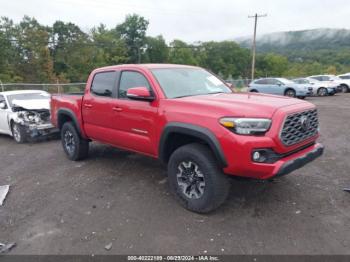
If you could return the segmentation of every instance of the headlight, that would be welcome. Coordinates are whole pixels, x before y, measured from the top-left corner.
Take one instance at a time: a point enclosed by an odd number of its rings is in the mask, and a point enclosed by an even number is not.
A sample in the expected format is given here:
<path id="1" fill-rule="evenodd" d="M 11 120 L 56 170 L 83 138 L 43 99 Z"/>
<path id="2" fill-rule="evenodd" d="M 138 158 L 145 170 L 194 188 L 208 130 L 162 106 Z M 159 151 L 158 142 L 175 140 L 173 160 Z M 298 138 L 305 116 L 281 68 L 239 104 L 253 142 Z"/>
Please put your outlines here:
<path id="1" fill-rule="evenodd" d="M 32 123 L 37 122 L 38 117 L 35 113 L 29 112 L 22 112 L 18 114 L 18 117 L 23 119 L 24 121 Z"/>
<path id="2" fill-rule="evenodd" d="M 35 118 L 35 116 L 33 115 L 27 115 L 27 117 L 29 121 L 33 121 Z"/>
<path id="3" fill-rule="evenodd" d="M 271 120 L 269 119 L 257 118 L 234 118 L 224 117 L 226 118 L 221 118 L 219 121 L 221 125 L 229 129 L 238 134 L 245 135 L 260 135 L 266 133 L 269 129 L 271 125 Z"/>

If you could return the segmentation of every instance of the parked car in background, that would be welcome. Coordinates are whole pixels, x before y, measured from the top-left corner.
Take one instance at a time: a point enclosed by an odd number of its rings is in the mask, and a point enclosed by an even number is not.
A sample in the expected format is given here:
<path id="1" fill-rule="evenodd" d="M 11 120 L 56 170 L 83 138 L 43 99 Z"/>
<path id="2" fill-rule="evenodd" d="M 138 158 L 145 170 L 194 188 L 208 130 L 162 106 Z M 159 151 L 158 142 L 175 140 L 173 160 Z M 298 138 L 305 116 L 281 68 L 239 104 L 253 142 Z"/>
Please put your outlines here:
<path id="1" fill-rule="evenodd" d="M 347 80 L 350 79 L 350 73 L 346 73 L 346 74 L 339 75 L 336 77 L 340 77 L 339 78 Z"/>
<path id="2" fill-rule="evenodd" d="M 29 90 L 27 91 L 14 91 L 0 92 L 0 133 L 12 136 L 16 142 L 21 143 L 26 142 L 28 138 L 32 138 L 43 135 L 47 135 L 55 132 L 56 130 L 50 121 L 50 101 L 51 97 L 49 93 L 39 90 Z"/>
<path id="3" fill-rule="evenodd" d="M 332 83 L 338 86 L 337 87 L 338 92 L 342 92 L 345 93 L 350 91 L 350 79 L 343 79 L 334 75 L 314 75 L 307 78 L 309 78 L 324 82 L 328 83 Z"/>
<path id="4" fill-rule="evenodd" d="M 316 141 L 319 135 L 317 109 L 313 104 L 293 98 L 251 93 L 233 93 L 223 81 L 204 69 L 190 66 L 159 64 L 140 64 L 136 65 L 120 65 L 96 69 L 89 76 L 84 94 L 80 95 L 53 95 L 51 102 L 52 123 L 60 129 L 63 149 L 69 159 L 75 161 L 87 158 L 90 141 L 98 141 L 159 159 L 168 166 L 168 179 L 170 187 L 181 204 L 186 208 L 193 211 L 203 213 L 211 211 L 220 206 L 228 196 L 230 185 L 229 176 L 249 177 L 259 179 L 266 179 L 287 174 L 319 157 L 323 152 L 323 146 Z M 305 91 L 299 95 L 307 95 Z"/>
<path id="5" fill-rule="evenodd" d="M 337 94 L 337 85 L 332 82 L 328 83 L 319 81 L 315 79 L 309 78 L 296 78 L 298 79 L 293 79 L 292 81 L 298 84 L 311 86 L 313 95 L 324 96 L 329 95 L 333 96 L 336 92 Z"/>
<path id="6" fill-rule="evenodd" d="M 262 78 L 253 81 L 249 85 L 248 91 L 250 92 L 269 93 L 267 94 L 282 95 L 292 97 L 297 97 L 303 99 L 307 96 L 312 95 L 312 87 L 309 85 L 301 85 L 294 82 L 285 78 Z"/>

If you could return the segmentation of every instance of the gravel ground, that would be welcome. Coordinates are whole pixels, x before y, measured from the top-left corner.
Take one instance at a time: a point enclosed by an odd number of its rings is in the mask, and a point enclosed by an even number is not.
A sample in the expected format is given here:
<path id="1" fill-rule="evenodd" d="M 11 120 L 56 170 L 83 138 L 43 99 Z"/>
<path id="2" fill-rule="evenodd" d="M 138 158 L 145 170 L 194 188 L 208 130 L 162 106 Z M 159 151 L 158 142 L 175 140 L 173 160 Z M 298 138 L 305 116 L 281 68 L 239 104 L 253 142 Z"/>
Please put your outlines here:
<path id="1" fill-rule="evenodd" d="M 273 182 L 240 181 L 232 180 L 231 194 L 225 205 L 210 215 L 198 215 L 182 209 L 168 192 L 165 168 L 155 160 L 95 143 L 92 145 L 90 158 L 82 162 L 72 162 L 66 159 L 58 140 L 18 145 L 8 136 L 0 136 L 0 185 L 11 184 L 10 192 L 3 207 L 0 207 L 0 242 L 16 242 L 17 246 L 12 250 L 11 254 L 207 254 L 350 254 L 350 193 L 342 191 L 343 187 L 350 187 L 350 162 L 348 158 L 350 151 L 350 94 L 340 94 L 333 97 L 307 99 L 318 106 L 322 133 L 321 141 L 326 147 L 325 155 L 309 165 Z"/>

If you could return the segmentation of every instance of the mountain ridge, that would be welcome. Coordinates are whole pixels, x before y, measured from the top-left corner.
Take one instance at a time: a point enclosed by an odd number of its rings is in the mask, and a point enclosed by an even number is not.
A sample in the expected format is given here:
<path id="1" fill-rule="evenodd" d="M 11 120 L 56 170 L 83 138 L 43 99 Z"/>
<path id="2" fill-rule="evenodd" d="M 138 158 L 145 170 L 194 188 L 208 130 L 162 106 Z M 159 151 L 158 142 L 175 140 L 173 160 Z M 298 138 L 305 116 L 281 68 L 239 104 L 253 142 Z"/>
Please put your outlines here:
<path id="1" fill-rule="evenodd" d="M 312 29 L 293 31 L 287 31 L 270 33 L 257 36 L 257 51 L 262 53 L 271 52 L 284 54 L 288 54 L 290 52 L 299 52 L 323 50 L 338 50 L 346 48 L 350 48 L 350 29 L 328 28 L 319 28 L 317 29 Z M 252 39 L 248 37 L 241 37 L 234 40 L 238 42 L 242 47 L 251 48 Z"/>

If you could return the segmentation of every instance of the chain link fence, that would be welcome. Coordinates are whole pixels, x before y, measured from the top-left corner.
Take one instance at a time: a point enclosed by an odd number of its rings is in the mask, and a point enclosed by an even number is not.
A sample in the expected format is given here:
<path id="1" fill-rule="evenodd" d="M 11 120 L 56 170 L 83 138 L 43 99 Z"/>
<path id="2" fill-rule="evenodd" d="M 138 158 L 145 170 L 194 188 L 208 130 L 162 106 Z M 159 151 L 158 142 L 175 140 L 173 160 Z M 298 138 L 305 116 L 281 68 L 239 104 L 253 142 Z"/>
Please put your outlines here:
<path id="1" fill-rule="evenodd" d="M 230 79 L 224 80 L 229 83 L 230 83 L 236 88 L 247 88 L 251 81 L 251 79 L 246 79 L 248 78 L 244 79 L 243 78 L 239 79 Z"/>
<path id="2" fill-rule="evenodd" d="M 44 84 L 22 83 L 2 83 L 0 80 L 0 91 L 4 92 L 4 91 L 25 90 L 41 90 L 46 91 L 50 93 L 79 93 L 84 91 L 86 83 L 75 83 L 53 84 Z"/>

